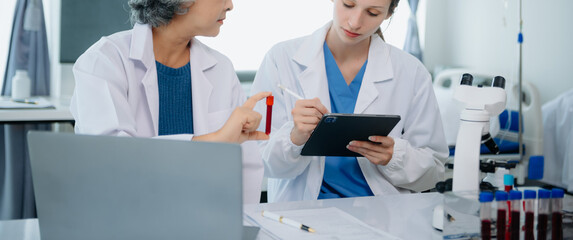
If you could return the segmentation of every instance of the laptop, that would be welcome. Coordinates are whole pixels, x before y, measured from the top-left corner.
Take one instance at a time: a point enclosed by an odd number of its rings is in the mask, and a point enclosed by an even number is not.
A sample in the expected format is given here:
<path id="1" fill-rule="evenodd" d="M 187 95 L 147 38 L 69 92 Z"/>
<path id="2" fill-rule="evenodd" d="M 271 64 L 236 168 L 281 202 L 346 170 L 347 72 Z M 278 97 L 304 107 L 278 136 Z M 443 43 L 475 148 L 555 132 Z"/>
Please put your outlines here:
<path id="1" fill-rule="evenodd" d="M 84 135 L 76 135 L 71 133 L 29 132 L 28 143 L 41 239 L 47 240 L 92 239 L 241 239 L 243 234 L 242 199 L 242 157 L 240 145 L 234 144 L 183 141 L 158 139 Z"/>

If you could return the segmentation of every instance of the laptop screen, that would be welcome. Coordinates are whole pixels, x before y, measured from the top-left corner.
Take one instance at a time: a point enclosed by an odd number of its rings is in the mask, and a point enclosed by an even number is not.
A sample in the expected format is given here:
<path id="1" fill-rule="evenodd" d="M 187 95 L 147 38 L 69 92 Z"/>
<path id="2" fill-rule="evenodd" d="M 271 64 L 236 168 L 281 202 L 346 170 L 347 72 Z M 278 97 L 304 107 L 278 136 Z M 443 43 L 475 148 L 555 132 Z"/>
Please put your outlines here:
<path id="1" fill-rule="evenodd" d="M 239 239 L 242 232 L 242 178 L 241 149 L 239 145 L 233 144 L 122 137 L 77 135 L 68 133 L 30 132 L 28 136 L 29 149 L 40 229 L 41 239 Z"/>

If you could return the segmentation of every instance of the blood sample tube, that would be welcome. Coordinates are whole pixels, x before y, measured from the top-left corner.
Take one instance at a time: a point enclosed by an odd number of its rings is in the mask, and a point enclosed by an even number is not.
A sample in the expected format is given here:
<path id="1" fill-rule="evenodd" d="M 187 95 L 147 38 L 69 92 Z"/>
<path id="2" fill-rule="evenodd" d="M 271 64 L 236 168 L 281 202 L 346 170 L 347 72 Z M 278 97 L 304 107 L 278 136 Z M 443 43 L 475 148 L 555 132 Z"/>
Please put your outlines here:
<path id="1" fill-rule="evenodd" d="M 522 193 L 521 191 L 511 190 L 509 193 L 509 199 L 511 203 L 511 210 L 510 208 L 511 214 L 510 225 L 509 229 L 510 233 L 510 239 L 513 240 L 520 240 L 520 213 L 521 209 Z"/>
<path id="2" fill-rule="evenodd" d="M 524 190 L 525 220 L 525 240 L 534 240 L 534 221 L 535 207 L 536 191 L 532 190 Z"/>
<path id="3" fill-rule="evenodd" d="M 496 239 L 499 240 L 505 240 L 507 224 L 507 222 L 509 211 L 507 202 L 508 198 L 508 193 L 503 191 L 496 191 L 495 193 L 495 197 L 497 205 L 496 226 Z"/>
<path id="4" fill-rule="evenodd" d="M 265 132 L 268 136 L 270 134 L 271 130 L 272 111 L 272 107 L 274 102 L 274 97 L 272 96 L 268 96 L 266 99 L 267 110 L 266 115 L 266 125 Z"/>
<path id="5" fill-rule="evenodd" d="M 514 179 L 513 175 L 509 174 L 505 174 L 503 179 L 504 185 L 504 191 L 508 192 L 513 189 L 513 183 Z M 506 231 L 506 239 L 510 239 L 510 231 L 509 226 L 511 223 L 511 201 L 507 201 L 508 211 L 508 217 L 507 219 L 508 223 Z"/>
<path id="6" fill-rule="evenodd" d="M 551 200 L 552 222 L 552 228 L 551 232 L 552 240 L 563 240 L 563 234 L 562 221 L 563 217 L 562 208 L 563 204 L 564 190 L 556 188 L 551 190 Z"/>
<path id="7" fill-rule="evenodd" d="M 514 178 L 513 175 L 509 174 L 505 174 L 504 177 L 504 189 L 507 193 L 508 192 L 513 189 Z"/>
<path id="8" fill-rule="evenodd" d="M 547 238 L 548 217 L 550 212 L 550 203 L 551 191 L 544 189 L 539 189 L 538 192 L 538 208 L 537 231 L 537 239 L 540 240 L 546 240 Z"/>
<path id="9" fill-rule="evenodd" d="M 492 220 L 491 222 L 493 194 L 490 192 L 481 192 L 479 196 L 480 206 L 481 231 L 481 239 L 484 240 L 490 240 L 491 238 L 491 228 Z"/>

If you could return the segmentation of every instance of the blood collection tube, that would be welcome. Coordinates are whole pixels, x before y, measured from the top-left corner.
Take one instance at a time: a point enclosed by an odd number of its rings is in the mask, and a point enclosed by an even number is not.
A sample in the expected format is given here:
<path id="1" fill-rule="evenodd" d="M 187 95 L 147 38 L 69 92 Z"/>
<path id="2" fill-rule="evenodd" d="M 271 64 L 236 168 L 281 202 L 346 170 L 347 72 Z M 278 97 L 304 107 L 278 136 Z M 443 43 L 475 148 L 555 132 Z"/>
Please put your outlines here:
<path id="1" fill-rule="evenodd" d="M 554 188 L 551 192 L 551 200 L 552 222 L 552 228 L 551 232 L 552 240 L 563 240 L 563 232 L 562 223 L 563 215 L 562 210 L 564 194 L 564 190 L 558 188 Z"/>
<path id="2" fill-rule="evenodd" d="M 266 99 L 267 110 L 266 115 L 266 125 L 265 132 L 268 136 L 270 134 L 271 130 L 272 111 L 272 107 L 274 102 L 274 97 L 272 96 L 268 96 Z"/>
<path id="3" fill-rule="evenodd" d="M 493 194 L 490 192 L 481 192 L 479 196 L 480 206 L 481 231 L 481 239 L 484 240 L 490 240 L 491 238 L 491 228 L 492 220 L 491 222 L 492 216 L 492 208 Z"/>
<path id="4" fill-rule="evenodd" d="M 495 197 L 497 205 L 496 226 L 496 239 L 499 240 L 505 240 L 506 234 L 506 230 L 507 222 L 509 211 L 507 202 L 508 198 L 508 193 L 503 191 L 496 191 L 495 193 Z"/>
<path id="5" fill-rule="evenodd" d="M 513 183 L 514 179 L 513 175 L 509 174 L 505 174 L 503 179 L 504 185 L 504 190 L 509 193 L 513 188 Z M 508 223 L 506 231 L 506 239 L 510 239 L 510 230 L 509 226 L 511 223 L 511 201 L 507 201 L 507 206 L 508 212 L 507 219 Z"/>
<path id="6" fill-rule="evenodd" d="M 550 203 L 551 191 L 544 189 L 539 189 L 538 192 L 538 208 L 537 231 L 537 239 L 540 240 L 546 240 L 547 238 L 548 217 L 550 212 Z"/>
<path id="7" fill-rule="evenodd" d="M 504 189 L 507 193 L 508 192 L 513 189 L 514 179 L 513 175 L 509 174 L 505 174 L 504 177 Z"/>
<path id="8" fill-rule="evenodd" d="M 535 207 L 536 191 L 532 190 L 524 190 L 525 220 L 525 240 L 534 240 L 534 223 Z"/>
<path id="9" fill-rule="evenodd" d="M 510 212 L 511 210 L 510 228 L 509 226 L 510 238 L 512 240 L 520 240 L 520 213 L 521 209 L 522 193 L 521 191 L 511 190 L 509 193 L 509 199 L 511 203 L 511 207 Z"/>

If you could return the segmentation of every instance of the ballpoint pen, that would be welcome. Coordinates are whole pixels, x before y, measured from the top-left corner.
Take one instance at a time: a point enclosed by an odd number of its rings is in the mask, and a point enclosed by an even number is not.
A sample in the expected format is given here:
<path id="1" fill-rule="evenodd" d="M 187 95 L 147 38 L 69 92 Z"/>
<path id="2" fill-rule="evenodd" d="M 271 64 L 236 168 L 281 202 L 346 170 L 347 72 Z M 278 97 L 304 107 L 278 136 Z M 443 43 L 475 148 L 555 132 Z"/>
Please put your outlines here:
<path id="1" fill-rule="evenodd" d="M 263 210 L 262 212 L 262 216 L 279 222 L 308 232 L 313 233 L 316 231 L 310 227 L 303 224 L 295 221 L 291 219 L 278 215 L 278 214 Z"/>
<path id="2" fill-rule="evenodd" d="M 299 100 L 305 99 L 304 98 L 292 91 L 284 86 L 280 84 L 278 84 L 278 87 L 283 90 L 287 93 L 296 98 Z"/>
<path id="3" fill-rule="evenodd" d="M 32 104 L 38 104 L 38 102 L 37 101 L 33 101 L 25 99 L 12 99 L 12 101 L 17 103 Z"/>

